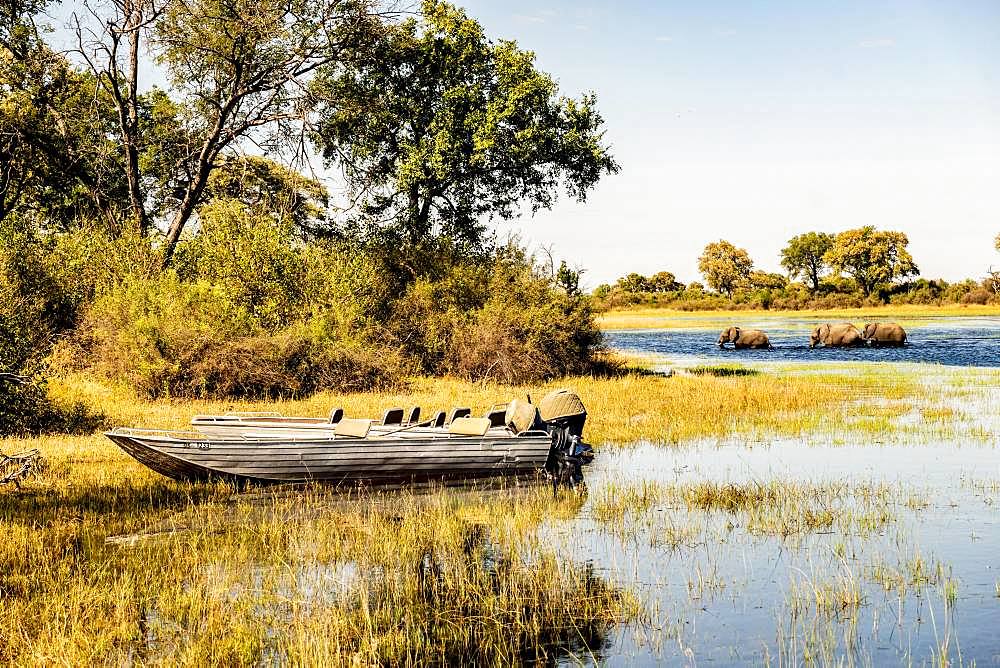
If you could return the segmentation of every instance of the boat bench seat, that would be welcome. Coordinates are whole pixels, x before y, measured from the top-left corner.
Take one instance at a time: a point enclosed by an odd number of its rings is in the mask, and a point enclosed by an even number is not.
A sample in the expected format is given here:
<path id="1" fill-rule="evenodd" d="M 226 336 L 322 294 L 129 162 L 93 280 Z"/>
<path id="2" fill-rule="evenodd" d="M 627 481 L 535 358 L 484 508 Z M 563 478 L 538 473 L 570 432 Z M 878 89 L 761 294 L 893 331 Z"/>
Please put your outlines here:
<path id="1" fill-rule="evenodd" d="M 361 419 L 343 418 L 334 427 L 334 432 L 335 436 L 342 436 L 360 438 L 367 438 L 373 421 L 369 419 Z"/>
<path id="2" fill-rule="evenodd" d="M 421 406 L 414 406 L 410 408 L 407 418 L 406 417 L 405 423 L 409 425 L 413 425 L 418 423 L 421 413 Z"/>
<path id="3" fill-rule="evenodd" d="M 449 435 L 484 436 L 491 427 L 491 423 L 489 418 L 460 417 L 453 420 L 449 425 Z"/>

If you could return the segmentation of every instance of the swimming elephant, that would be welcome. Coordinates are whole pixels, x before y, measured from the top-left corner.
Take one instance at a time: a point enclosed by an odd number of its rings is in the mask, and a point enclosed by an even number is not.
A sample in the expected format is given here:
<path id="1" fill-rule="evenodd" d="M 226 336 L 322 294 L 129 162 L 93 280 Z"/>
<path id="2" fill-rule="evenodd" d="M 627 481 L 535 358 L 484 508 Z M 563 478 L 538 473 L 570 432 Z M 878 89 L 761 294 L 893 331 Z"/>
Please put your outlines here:
<path id="1" fill-rule="evenodd" d="M 766 334 L 760 330 L 750 329 L 744 329 L 733 326 L 722 331 L 717 342 L 720 348 L 726 343 L 733 342 L 735 349 L 768 349 L 772 347 Z"/>
<path id="2" fill-rule="evenodd" d="M 865 344 L 862 333 L 851 323 L 827 324 L 816 326 L 811 334 L 809 347 L 813 348 L 820 343 L 825 346 L 840 347 L 860 346 Z"/>
<path id="3" fill-rule="evenodd" d="M 864 328 L 863 333 L 863 338 L 868 345 L 876 347 L 887 346 L 904 346 L 906 339 L 906 332 L 901 326 L 895 323 L 867 323 Z"/>

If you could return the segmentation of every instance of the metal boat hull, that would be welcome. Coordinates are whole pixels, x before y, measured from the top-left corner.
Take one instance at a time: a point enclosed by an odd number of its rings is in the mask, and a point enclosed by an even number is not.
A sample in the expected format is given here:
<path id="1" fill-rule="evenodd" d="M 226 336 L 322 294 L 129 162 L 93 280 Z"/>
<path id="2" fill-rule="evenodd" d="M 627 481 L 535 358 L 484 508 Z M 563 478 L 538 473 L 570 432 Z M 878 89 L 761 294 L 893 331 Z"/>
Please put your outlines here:
<path id="1" fill-rule="evenodd" d="M 181 437 L 138 430 L 118 430 L 105 434 L 127 453 L 154 471 L 178 480 L 193 481 L 220 479 L 273 483 L 327 482 L 337 484 L 371 483 L 382 484 L 519 475 L 537 472 L 546 467 L 552 440 L 544 433 L 515 436 L 505 433 L 490 433 L 482 437 L 412 434 L 407 437 L 380 437 L 376 434 L 364 439 L 278 437 L 257 439 L 218 438 L 207 435 Z"/>

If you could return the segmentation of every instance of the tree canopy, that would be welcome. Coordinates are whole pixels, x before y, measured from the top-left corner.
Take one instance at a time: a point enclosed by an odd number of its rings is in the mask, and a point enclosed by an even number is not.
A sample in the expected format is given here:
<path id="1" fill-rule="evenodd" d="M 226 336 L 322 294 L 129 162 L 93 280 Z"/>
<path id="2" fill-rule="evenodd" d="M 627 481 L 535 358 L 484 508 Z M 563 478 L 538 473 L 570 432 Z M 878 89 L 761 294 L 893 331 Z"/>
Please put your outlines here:
<path id="1" fill-rule="evenodd" d="M 107 4 L 88 8 L 92 16 L 76 17 L 79 54 L 113 112 L 106 115 L 118 148 L 113 161 L 127 190 L 128 216 L 142 235 L 163 230 L 162 246 L 163 264 L 169 263 L 180 236 L 206 197 L 214 170 L 236 164 L 248 150 L 290 157 L 304 153 L 313 105 L 309 102 L 308 85 L 319 66 L 345 59 L 360 51 L 380 29 L 381 20 L 365 0 L 317 0 L 313 2 L 287 2 L 280 0 L 111 0 Z M 146 50 L 168 75 L 169 89 L 141 93 L 139 56 Z"/>
<path id="2" fill-rule="evenodd" d="M 870 296 L 879 286 L 886 286 L 899 279 L 919 274 L 918 269 L 907 249 L 908 239 L 904 232 L 880 231 L 871 226 L 844 231 L 838 234 L 831 249 L 824 255 L 824 259 L 834 270 L 845 272 L 855 280 L 865 296 Z"/>
<path id="3" fill-rule="evenodd" d="M 833 246 L 835 237 L 831 234 L 816 232 L 809 232 L 795 236 L 789 240 L 788 244 L 781 252 L 781 264 L 788 272 L 791 278 L 801 277 L 809 281 L 811 289 L 815 293 L 819 291 L 821 275 L 829 269 L 824 256 Z"/>
<path id="4" fill-rule="evenodd" d="M 113 222 L 125 193 L 109 154 L 114 154 L 113 144 L 108 138 L 108 98 L 96 93 L 93 78 L 75 69 L 69 61 L 46 45 L 29 16 L 18 14 L 14 6 L 4 3 L 0 25 L 0 183 L 0 220 L 16 212 L 41 219 L 47 229 L 63 229 L 79 216 Z"/>
<path id="5" fill-rule="evenodd" d="M 603 121 L 590 94 L 577 99 L 560 96 L 555 80 L 535 67 L 533 54 L 506 40 L 490 41 L 480 24 L 460 9 L 438 0 L 424 0 L 419 16 L 387 27 L 368 58 L 325 66 L 313 89 L 321 105 L 315 141 L 327 160 L 342 166 L 355 204 L 354 221 L 369 232 L 410 243 L 436 234 L 477 245 L 485 238 L 484 220 L 515 217 L 525 205 L 533 211 L 552 206 L 561 188 L 581 201 L 603 174 L 619 171 L 603 137 Z"/>
<path id="6" fill-rule="evenodd" d="M 708 244 L 699 258 L 699 269 L 710 287 L 731 297 L 735 289 L 748 283 L 753 266 L 753 262 L 745 249 L 738 248 L 728 241 L 722 240 Z"/>

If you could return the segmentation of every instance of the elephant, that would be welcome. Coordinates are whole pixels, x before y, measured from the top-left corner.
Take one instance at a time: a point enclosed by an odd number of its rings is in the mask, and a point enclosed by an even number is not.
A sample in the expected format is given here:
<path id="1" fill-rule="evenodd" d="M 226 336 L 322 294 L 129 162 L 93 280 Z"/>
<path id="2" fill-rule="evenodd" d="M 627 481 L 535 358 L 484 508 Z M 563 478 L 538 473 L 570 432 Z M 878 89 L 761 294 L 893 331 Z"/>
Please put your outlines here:
<path id="1" fill-rule="evenodd" d="M 864 328 L 863 333 L 863 338 L 867 344 L 874 347 L 889 346 L 903 346 L 906 341 L 906 332 L 901 326 L 895 323 L 867 323 Z"/>
<path id="2" fill-rule="evenodd" d="M 861 331 L 851 323 L 827 324 L 816 326 L 811 334 L 809 347 L 812 348 L 821 343 L 825 346 L 838 347 L 848 347 L 865 345 Z"/>
<path id="3" fill-rule="evenodd" d="M 723 347 L 724 343 L 733 342 L 735 349 L 770 349 L 772 347 L 766 334 L 760 330 L 750 329 L 741 329 L 740 327 L 732 326 L 722 331 L 718 340 L 718 346 Z"/>

